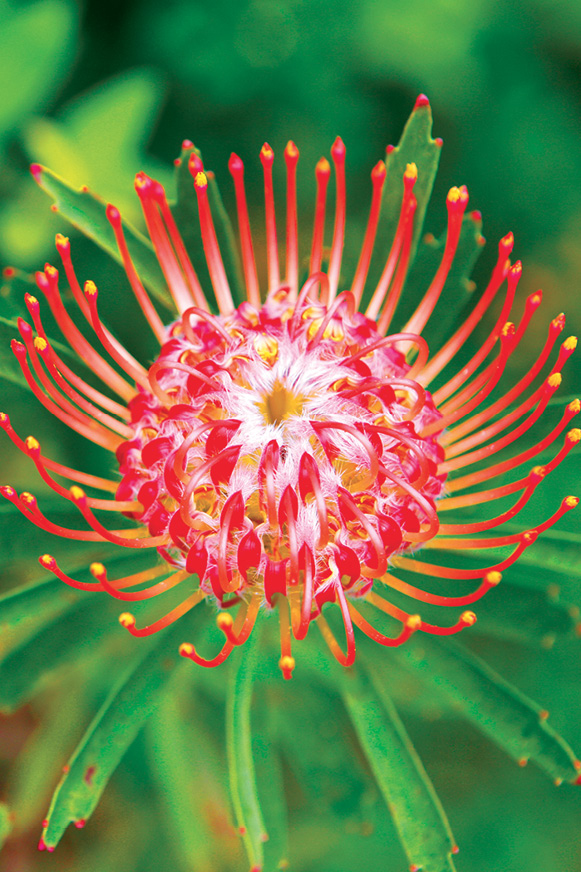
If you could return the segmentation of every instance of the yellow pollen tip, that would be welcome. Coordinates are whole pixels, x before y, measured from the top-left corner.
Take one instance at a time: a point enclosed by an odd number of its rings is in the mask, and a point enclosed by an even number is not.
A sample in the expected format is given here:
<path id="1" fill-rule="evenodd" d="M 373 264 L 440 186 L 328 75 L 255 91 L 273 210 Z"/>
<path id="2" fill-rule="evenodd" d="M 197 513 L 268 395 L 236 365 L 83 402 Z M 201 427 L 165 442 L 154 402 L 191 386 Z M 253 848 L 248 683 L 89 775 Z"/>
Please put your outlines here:
<path id="1" fill-rule="evenodd" d="M 329 162 L 325 157 L 321 157 L 316 165 L 316 171 L 319 172 L 330 173 L 330 166 Z"/>
<path id="2" fill-rule="evenodd" d="M 38 303 L 38 299 L 33 295 L 27 294 L 29 295 L 26 295 L 27 300 L 30 304 L 34 305 Z"/>
<path id="3" fill-rule="evenodd" d="M 25 441 L 26 447 L 30 450 L 38 450 L 40 447 L 40 445 L 36 438 L 32 436 L 28 436 Z"/>
<path id="4" fill-rule="evenodd" d="M 575 428 L 567 432 L 567 437 L 568 441 L 574 444 L 578 443 L 581 439 L 581 429 Z"/>
<path id="5" fill-rule="evenodd" d="M 216 621 L 218 626 L 221 630 L 225 630 L 231 628 L 233 624 L 233 620 L 231 615 L 227 613 L 220 613 L 217 617 Z"/>
<path id="6" fill-rule="evenodd" d="M 542 466 L 535 466 L 531 471 L 531 475 L 542 478 L 546 475 L 546 467 Z"/>
<path id="7" fill-rule="evenodd" d="M 128 612 L 123 612 L 119 617 L 119 622 L 123 627 L 127 628 L 131 627 L 135 625 L 135 619 L 134 615 Z"/>
<path id="8" fill-rule="evenodd" d="M 515 327 L 514 323 L 510 322 L 506 322 L 503 327 L 501 331 L 501 336 L 506 337 L 510 335 L 514 335 L 515 331 Z"/>
<path id="9" fill-rule="evenodd" d="M 461 616 L 462 622 L 468 626 L 474 625 L 477 619 L 476 614 L 471 611 L 465 611 Z"/>
<path id="10" fill-rule="evenodd" d="M 269 159 L 273 157 L 274 153 L 271 147 L 266 144 L 262 146 L 261 152 L 264 157 Z"/>
<path id="11" fill-rule="evenodd" d="M 85 282 L 84 289 L 85 293 L 93 296 L 97 294 L 97 288 L 94 282 L 90 280 Z"/>
<path id="12" fill-rule="evenodd" d="M 570 336 L 564 341 L 563 346 L 564 349 L 571 352 L 575 350 L 577 346 L 578 342 L 578 338 L 575 336 Z"/>
<path id="13" fill-rule="evenodd" d="M 56 244 L 59 245 L 65 245 L 69 243 L 69 238 L 60 233 L 57 233 L 55 237 Z"/>
<path id="14" fill-rule="evenodd" d="M 453 203 L 458 202 L 461 196 L 461 191 L 456 185 L 449 190 L 447 197 L 448 202 Z"/>
<path id="15" fill-rule="evenodd" d="M 70 489 L 71 496 L 76 500 L 80 500 L 85 497 L 85 492 L 81 488 L 74 484 Z"/>
<path id="16" fill-rule="evenodd" d="M 279 663 L 280 669 L 284 672 L 292 672 L 296 666 L 295 659 L 289 655 L 285 655 L 280 658 Z"/>
<path id="17" fill-rule="evenodd" d="M 489 572 L 485 576 L 485 580 L 489 585 L 494 586 L 498 585 L 502 579 L 502 574 L 499 572 L 494 570 Z"/>
<path id="18" fill-rule="evenodd" d="M 207 177 L 204 172 L 200 172 L 195 175 L 194 184 L 196 188 L 200 188 L 207 187 Z"/>
<path id="19" fill-rule="evenodd" d="M 569 496 L 565 498 L 564 503 L 568 508 L 576 508 L 579 503 L 579 498 L 575 496 Z"/>
<path id="20" fill-rule="evenodd" d="M 580 412 L 581 410 L 581 401 L 578 399 L 576 399 L 569 403 L 568 407 L 569 411 L 576 414 Z"/>
<path id="21" fill-rule="evenodd" d="M 57 272 L 56 268 L 49 264 L 47 264 L 45 268 L 45 274 L 52 277 L 56 276 Z"/>
<path id="22" fill-rule="evenodd" d="M 29 492 L 22 492 L 21 497 L 22 500 L 27 503 L 31 504 L 36 502 L 36 500 L 34 496 Z"/>
<path id="23" fill-rule="evenodd" d="M 90 565 L 90 571 L 93 576 L 100 576 L 104 575 L 106 571 L 104 565 L 99 562 L 95 562 Z"/>
<path id="24" fill-rule="evenodd" d="M 45 554 L 40 557 L 40 560 L 41 564 L 48 567 L 49 566 L 53 563 L 54 558 L 49 554 Z"/>
<path id="25" fill-rule="evenodd" d="M 419 614 L 412 614 L 414 615 L 409 615 L 405 622 L 405 626 L 412 631 L 416 631 L 421 629 L 422 624 L 422 620 Z"/>
<path id="26" fill-rule="evenodd" d="M 417 179 L 418 171 L 416 163 L 410 163 L 406 165 L 406 169 L 404 175 L 405 178 L 410 179 Z"/>
<path id="27" fill-rule="evenodd" d="M 561 373 L 554 373 L 547 378 L 547 383 L 550 388 L 555 388 L 559 387 L 562 381 L 562 377 Z"/>
<path id="28" fill-rule="evenodd" d="M 190 643 L 182 643 L 179 647 L 178 651 L 181 656 L 190 656 L 194 650 L 194 646 Z"/>
<path id="29" fill-rule="evenodd" d="M 41 352 L 45 351 L 48 345 L 47 341 L 42 337 L 37 336 L 34 340 L 34 345 L 37 350 Z"/>

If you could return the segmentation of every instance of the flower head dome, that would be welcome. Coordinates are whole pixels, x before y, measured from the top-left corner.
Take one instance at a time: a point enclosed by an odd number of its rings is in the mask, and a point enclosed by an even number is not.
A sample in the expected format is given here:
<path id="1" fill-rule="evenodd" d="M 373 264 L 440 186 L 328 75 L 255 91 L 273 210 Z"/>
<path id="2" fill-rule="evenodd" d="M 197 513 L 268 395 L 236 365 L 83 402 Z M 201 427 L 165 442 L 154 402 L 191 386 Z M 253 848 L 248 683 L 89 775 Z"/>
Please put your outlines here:
<path id="1" fill-rule="evenodd" d="M 207 667 L 217 665 L 250 636 L 260 610 L 277 610 L 280 624 L 280 668 L 289 679 L 295 665 L 292 640 L 301 641 L 315 623 L 335 657 L 347 667 L 355 661 L 356 628 L 383 646 L 398 646 L 416 631 L 449 636 L 477 620 L 469 607 L 501 580 L 501 575 L 538 536 L 578 502 L 568 496 L 549 518 L 526 532 L 495 530 L 514 517 L 581 436 L 567 427 L 580 408 L 577 400 L 566 405 L 560 423 L 531 448 L 518 448 L 518 440 L 539 419 L 561 383 L 560 370 L 577 343 L 571 336 L 550 359 L 565 324 L 562 314 L 550 322 L 547 341 L 533 367 L 515 384 L 507 384 L 503 374 L 542 299 L 540 292 L 530 296 L 516 325 L 510 319 L 522 265 L 511 262 L 512 233 L 502 239 L 489 284 L 464 320 L 440 347 L 429 348 L 423 335 L 430 320 L 440 318 L 438 307 L 467 226 L 479 245 L 479 213 L 467 213 L 467 188 L 453 187 L 446 198 L 447 236 L 436 268 L 416 307 L 396 333 L 392 327 L 413 257 L 425 192 L 417 165 L 409 162 L 386 190 L 387 168 L 397 166 L 394 149 L 372 169 L 370 214 L 356 269 L 349 275 L 342 266 L 346 221 L 345 145 L 337 138 L 331 149 L 336 192 L 330 249 L 324 246 L 331 164 L 323 157 L 315 168 L 317 187 L 312 233 L 299 236 L 296 193 L 299 151 L 291 141 L 285 149 L 286 197 L 283 220 L 273 193 L 273 151 L 267 144 L 261 149 L 266 219 L 266 264 L 257 269 L 246 199 L 243 162 L 233 154 L 228 165 L 234 186 L 245 299 L 236 300 L 217 227 L 224 220 L 213 177 L 191 144 L 185 142 L 181 161 L 195 194 L 208 283 L 203 287 L 162 185 L 140 172 L 135 182 L 153 248 L 177 312 L 165 324 L 134 258 L 135 236 L 111 204 L 105 214 L 144 323 L 160 343 L 158 356 L 148 368 L 138 361 L 101 322 L 96 284 L 88 280 L 82 290 L 73 267 L 69 239 L 56 236 L 64 277 L 50 264 L 37 274 L 37 284 L 67 342 L 107 387 L 102 391 L 87 383 L 62 358 L 44 330 L 40 300 L 27 293 L 26 303 L 32 324 L 19 321 L 21 339 L 12 346 L 25 378 L 41 405 L 77 432 L 114 453 L 121 481 L 102 479 L 61 465 L 45 456 L 36 437 L 20 438 L 4 414 L 0 424 L 18 448 L 30 457 L 44 481 L 79 509 L 80 528 L 63 529 L 44 515 L 32 494 L 0 489 L 33 524 L 66 538 L 114 544 L 151 553 L 151 566 L 131 576 L 110 578 L 103 563 L 91 564 L 94 582 L 79 582 L 64 573 L 52 555 L 42 555 L 40 563 L 66 583 L 129 603 L 119 620 L 134 636 L 149 635 L 172 623 L 207 598 L 216 604 L 224 645 L 207 658 L 190 641 L 183 641 L 181 655 Z M 507 546 L 506 556 L 464 569 L 423 558 L 418 549 L 483 551 Z M 96 337 L 90 342 L 78 328 L 62 301 L 63 277 Z M 388 246 L 376 242 L 385 198 L 397 201 L 397 217 Z M 487 520 L 446 523 L 447 512 L 490 503 Z M 500 313 L 479 345 L 472 345 L 475 329 L 497 296 L 501 299 Z M 347 642 L 339 640 L 323 614 L 328 603 L 340 610 Z M 362 603 L 398 622 L 392 636 L 378 629 Z M 139 626 L 129 604 L 150 599 L 151 619 Z M 421 617 L 422 604 L 441 607 L 441 621 L 432 624 Z M 101 520 L 104 511 L 131 521 L 120 529 Z M 534 458 L 557 441 L 553 459 L 539 467 Z M 513 507 L 495 513 L 495 501 L 513 494 Z M 172 588 L 180 601 L 170 610 L 163 603 Z M 377 281 L 369 278 L 373 258 L 382 261 Z M 46 170 L 34 164 L 32 173 L 42 186 Z M 284 224 L 284 259 L 279 250 L 279 225 Z M 427 101 L 419 97 L 415 112 L 426 111 Z M 514 469 L 512 480 L 497 478 Z"/>

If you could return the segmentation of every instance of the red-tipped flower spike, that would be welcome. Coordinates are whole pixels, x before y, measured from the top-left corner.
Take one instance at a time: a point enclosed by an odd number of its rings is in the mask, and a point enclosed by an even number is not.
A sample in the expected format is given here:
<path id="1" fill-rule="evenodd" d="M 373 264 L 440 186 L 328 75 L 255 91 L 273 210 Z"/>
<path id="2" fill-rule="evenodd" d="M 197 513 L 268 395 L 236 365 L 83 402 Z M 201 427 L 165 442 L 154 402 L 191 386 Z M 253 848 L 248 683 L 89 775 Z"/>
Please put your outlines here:
<path id="1" fill-rule="evenodd" d="M 314 219 L 309 240 L 298 236 L 297 195 L 299 151 L 291 140 L 285 149 L 286 197 L 276 224 L 273 179 L 274 152 L 267 143 L 260 152 L 265 200 L 267 288 L 260 288 L 245 185 L 254 182 L 236 155 L 230 157 L 247 299 L 236 309 L 216 231 L 208 187 L 212 179 L 195 151 L 187 161 L 197 199 L 202 240 L 217 311 L 212 314 L 161 185 L 140 172 L 135 181 L 149 233 L 176 309 L 176 320 L 165 326 L 131 258 L 120 213 L 110 204 L 106 211 L 132 291 L 161 347 L 156 361 L 146 370 L 101 323 L 97 287 L 89 280 L 81 290 L 73 267 L 69 239 L 58 234 L 56 244 L 73 297 L 96 336 L 89 342 L 63 305 L 57 269 L 47 264 L 36 280 L 66 340 L 119 400 L 114 400 L 87 383 L 61 360 L 44 332 L 38 299 L 25 295 L 34 328 L 22 320 L 12 349 L 31 389 L 50 413 L 117 456 L 120 484 L 66 467 L 44 456 L 36 437 L 20 438 L 3 413 L 0 425 L 17 448 L 31 459 L 46 485 L 77 507 L 84 529 L 65 529 L 44 516 L 34 496 L 3 486 L 0 492 L 33 523 L 60 536 L 156 552 L 160 558 L 135 575 L 110 580 L 101 562 L 90 565 L 95 582 L 78 582 L 64 573 L 50 554 L 40 557 L 41 565 L 69 585 L 127 601 L 160 602 L 143 627 L 129 610 L 118 620 L 133 636 L 149 635 L 175 621 L 207 597 L 216 604 L 224 644 L 209 658 L 200 656 L 192 642 L 183 642 L 180 654 L 203 666 L 218 666 L 251 635 L 259 610 L 279 611 L 281 672 L 289 680 L 296 665 L 292 642 L 301 642 L 314 622 L 340 664 L 353 664 L 359 631 L 386 648 L 400 645 L 416 631 L 448 636 L 474 624 L 476 614 L 466 608 L 479 600 L 537 537 L 579 502 L 568 496 L 550 517 L 523 533 L 503 532 L 502 525 L 514 518 L 581 437 L 580 429 L 567 429 L 581 408 L 578 400 L 568 403 L 558 425 L 532 445 L 498 456 L 540 420 L 561 383 L 561 369 L 577 344 L 573 336 L 565 340 L 552 363 L 553 348 L 565 325 L 562 314 L 553 319 L 537 362 L 515 385 L 506 384 L 505 369 L 541 302 L 541 292 L 531 295 L 516 326 L 509 321 L 522 267 L 508 259 L 515 241 L 510 233 L 501 240 L 492 279 L 470 314 L 441 348 L 429 349 L 422 334 L 434 315 L 454 261 L 468 200 L 466 187 L 452 187 L 447 198 L 447 236 L 438 268 L 402 332 L 388 332 L 407 278 L 415 227 L 417 164 L 408 164 L 399 182 L 399 220 L 376 287 L 368 282 L 386 177 L 382 160 L 373 168 L 369 220 L 354 275 L 342 273 L 346 228 L 346 147 L 337 137 L 327 158 L 317 162 Z M 419 545 L 430 551 L 506 549 L 503 555 L 467 569 L 417 557 Z M 489 335 L 460 366 L 455 359 L 498 294 L 504 299 Z M 434 624 L 390 601 L 390 592 L 451 613 Z M 487 520 L 442 524 L 443 512 L 491 502 Z M 395 621 L 392 633 L 381 632 L 359 608 L 362 602 Z M 121 512 L 138 526 L 112 530 L 97 517 L 102 510 Z M 332 603 L 341 613 L 346 638 L 337 639 L 322 613 Z M 173 609 L 163 608 L 163 593 L 188 591 Z M 325 211 L 331 174 L 335 177 L 334 218 Z M 530 467 L 564 433 L 551 461 Z M 308 255 L 311 274 L 299 286 L 300 266 Z M 106 493 L 89 497 L 79 485 Z M 40 180 L 44 169 L 34 164 L 32 174 Z M 428 387 L 445 371 L 434 394 Z M 414 109 L 429 105 L 421 94 Z M 66 488 L 53 473 L 75 484 Z M 508 482 L 498 477 L 516 470 Z M 512 495 L 508 505 L 493 504 Z M 412 575 L 398 579 L 398 568 Z M 444 591 L 433 585 L 447 579 Z"/>

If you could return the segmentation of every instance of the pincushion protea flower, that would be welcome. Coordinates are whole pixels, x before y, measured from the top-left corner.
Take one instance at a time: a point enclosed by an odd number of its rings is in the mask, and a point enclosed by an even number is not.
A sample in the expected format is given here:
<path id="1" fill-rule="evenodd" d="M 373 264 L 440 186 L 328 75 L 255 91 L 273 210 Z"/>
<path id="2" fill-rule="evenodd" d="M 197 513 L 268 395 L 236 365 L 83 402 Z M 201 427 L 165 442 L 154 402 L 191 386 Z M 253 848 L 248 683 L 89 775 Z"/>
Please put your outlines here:
<path id="1" fill-rule="evenodd" d="M 147 636 L 171 624 L 207 597 L 216 603 L 225 643 L 211 658 L 201 657 L 192 641 L 183 643 L 179 652 L 199 665 L 216 666 L 249 637 L 260 609 L 279 611 L 282 674 L 290 679 L 295 664 L 290 640 L 303 640 L 314 622 L 340 664 L 353 665 L 356 647 L 354 626 L 383 646 L 399 646 L 415 632 L 450 635 L 475 622 L 471 607 L 538 536 L 578 503 L 577 497 L 567 496 L 551 517 L 524 533 L 492 532 L 517 515 L 544 478 L 562 461 L 581 434 L 572 428 L 551 461 L 542 466 L 525 466 L 560 437 L 580 408 L 577 400 L 566 405 L 560 423 L 533 447 L 519 450 L 517 441 L 542 415 L 561 382 L 560 370 L 577 345 L 574 336 L 564 340 L 552 365 L 548 358 L 566 323 L 562 314 L 550 322 L 546 343 L 533 367 L 514 386 L 501 384 L 506 364 L 518 347 L 541 300 L 540 292 L 529 297 L 518 326 L 508 321 L 521 274 L 521 263 L 511 263 L 512 233 L 500 240 L 496 266 L 480 300 L 442 348 L 430 349 L 422 335 L 452 269 L 469 198 L 465 187 L 453 187 L 447 195 L 447 235 L 439 266 L 416 309 L 400 332 L 389 332 L 406 281 L 415 227 L 417 166 L 410 162 L 400 180 L 401 203 L 396 231 L 376 287 L 368 283 L 387 167 L 381 160 L 371 172 L 372 196 L 367 228 L 354 276 L 341 272 L 346 220 L 345 146 L 338 137 L 331 150 L 336 190 L 331 248 L 324 249 L 327 189 L 332 169 L 324 157 L 316 166 L 317 192 L 307 275 L 301 282 L 296 190 L 299 151 L 291 141 L 286 148 L 286 248 L 281 272 L 272 175 L 274 152 L 266 143 L 261 150 L 266 213 L 267 286 L 260 288 L 247 206 L 243 162 L 233 154 L 228 165 L 234 184 L 246 299 L 235 306 L 217 238 L 204 167 L 198 153 L 190 147 L 188 166 L 196 192 L 202 240 L 217 312 L 194 270 L 161 184 L 140 173 L 135 180 L 147 227 L 178 317 L 164 325 L 132 261 L 119 211 L 109 204 L 107 214 L 129 282 L 161 351 L 151 366 L 145 368 L 101 322 L 96 284 L 88 280 L 82 290 L 72 263 L 70 240 L 58 234 L 56 241 L 66 280 L 82 315 L 95 331 L 95 341 L 87 341 L 64 306 L 59 271 L 48 263 L 35 280 L 66 340 L 109 390 L 106 394 L 88 384 L 61 359 L 44 330 L 39 299 L 28 293 L 24 299 L 33 325 L 19 320 L 21 339 L 11 344 L 28 385 L 45 408 L 78 433 L 116 454 L 122 481 L 107 480 L 66 468 L 44 456 L 34 435 L 22 440 L 3 413 L 0 423 L 6 434 L 32 460 L 44 482 L 77 507 L 86 526 L 67 530 L 45 516 L 33 495 L 5 486 L 0 490 L 34 525 L 69 539 L 114 543 L 121 548 L 150 550 L 151 567 L 135 574 L 110 580 L 103 563 L 90 566 L 95 582 L 79 582 L 64 573 L 53 556 L 44 554 L 39 562 L 69 586 L 104 593 L 127 603 L 152 599 L 151 621 L 140 627 L 129 610 L 119 620 L 133 636 Z M 423 561 L 417 549 L 480 550 L 510 545 L 512 552 L 498 562 L 466 570 Z M 504 297 L 500 313 L 487 336 L 461 365 L 454 362 L 498 294 Z M 412 605 L 407 611 L 391 602 L 390 591 L 443 609 L 442 625 L 425 622 Z M 446 511 L 489 502 L 489 519 L 475 522 L 446 524 Z M 362 600 L 401 623 L 394 637 L 381 633 L 360 611 Z M 322 612 L 328 602 L 340 608 L 346 636 L 346 650 L 337 640 Z M 134 520 L 137 526 L 113 529 L 99 518 L 104 510 Z M 176 587 L 184 591 L 177 606 L 166 611 L 163 594 Z M 513 507 L 495 515 L 494 502 L 514 494 Z M 449 580 L 449 594 L 433 593 L 434 580 Z M 494 486 L 495 478 L 514 468 L 516 480 Z M 497 463 L 496 453 L 515 443 L 515 454 Z M 449 375 L 434 392 L 429 389 L 444 368 Z M 415 585 L 398 578 L 400 568 L 415 575 Z M 42 184 L 43 168 L 33 164 L 32 173 Z M 533 391 L 530 384 L 544 371 L 544 382 Z M 102 494 L 88 497 L 82 485 Z"/>
<path id="2" fill-rule="evenodd" d="M 143 317 L 160 347 L 153 363 L 146 369 L 101 322 L 97 288 L 91 280 L 81 288 L 67 237 L 56 235 L 65 280 L 48 263 L 35 281 L 71 350 L 93 372 L 85 379 L 51 336 L 37 296 L 25 294 L 31 322 L 20 321 L 12 347 L 24 378 L 36 399 L 73 431 L 112 453 L 121 478 L 102 478 L 48 459 L 35 435 L 23 439 L 1 414 L 3 431 L 30 458 L 44 483 L 78 512 L 83 522 L 71 529 L 46 516 L 32 494 L 1 487 L 3 496 L 32 523 L 67 540 L 95 543 L 99 549 L 146 559 L 111 579 L 103 562 L 91 564 L 92 581 L 77 580 L 45 553 L 39 559 L 55 578 L 0 597 L 0 624 L 16 622 L 28 606 L 41 622 L 9 644 L 0 660 L 0 710 L 17 707 L 32 692 L 41 667 L 51 670 L 86 641 L 96 668 L 78 673 L 96 695 L 108 695 L 64 768 L 54 794 L 38 848 L 52 851 L 71 821 L 81 829 L 95 807 L 121 756 L 154 711 L 174 665 L 171 655 L 189 631 L 203 600 L 217 607 L 217 629 L 180 645 L 182 673 L 170 706 L 149 724 L 163 791 L 179 807 L 195 834 L 187 842 L 187 869 L 214 867 L 216 813 L 201 805 L 207 786 L 197 769 L 214 755 L 207 742 L 200 671 L 183 661 L 214 667 L 232 656 L 232 680 L 212 682 L 212 707 L 222 693 L 225 706 L 230 791 L 239 831 L 253 871 L 287 864 L 281 789 L 263 815 L 253 765 L 252 737 L 260 734 L 265 708 L 270 719 L 264 746 L 269 781 L 277 771 L 277 740 L 292 768 L 306 752 L 307 782 L 319 757 L 321 734 L 287 727 L 292 689 L 271 705 L 267 687 L 256 689 L 250 730 L 250 707 L 254 684 L 267 675 L 271 658 L 257 657 L 260 614 L 278 612 L 281 672 L 288 680 L 295 669 L 292 641 L 302 642 L 305 668 L 296 671 L 301 708 L 317 726 L 329 719 L 323 690 L 341 699 L 351 725 L 341 724 L 340 733 L 357 740 L 397 825 L 412 871 L 449 872 L 458 850 L 439 802 L 414 750 L 389 693 L 409 700 L 408 674 L 432 687 L 521 764 L 531 758 L 556 782 L 579 782 L 581 763 L 547 722 L 548 713 L 497 676 L 471 652 L 445 638 L 476 622 L 471 608 L 540 535 L 578 503 L 567 496 L 549 519 L 519 532 L 509 523 L 581 438 L 581 430 L 566 428 L 581 408 L 578 399 L 566 404 L 560 422 L 533 445 L 519 441 L 544 414 L 561 382 L 560 371 L 577 344 L 572 336 L 553 349 L 564 329 L 564 315 L 549 322 L 548 337 L 534 364 L 516 384 L 506 385 L 505 371 L 541 302 L 541 293 L 531 294 L 516 326 L 509 320 L 520 278 L 521 264 L 509 261 L 514 242 L 512 233 L 501 240 L 488 287 L 445 340 L 427 345 L 449 313 L 450 287 L 458 288 L 482 242 L 479 213 L 468 213 L 465 187 L 451 189 L 447 197 L 447 235 L 440 248 L 428 241 L 432 260 L 439 256 L 415 309 L 399 317 L 418 275 L 409 276 L 442 142 L 430 138 L 430 106 L 421 96 L 399 145 L 372 169 L 370 215 L 355 269 L 343 264 L 346 236 L 345 146 L 339 138 L 330 150 L 336 176 L 331 248 L 324 247 L 330 164 L 322 158 L 316 167 L 314 226 L 307 243 L 298 248 L 297 149 L 292 142 L 286 148 L 285 252 L 281 269 L 273 181 L 274 150 L 261 149 L 266 219 L 263 271 L 254 254 L 242 164 L 235 154 L 231 158 L 244 293 L 240 296 L 230 231 L 213 174 L 205 169 L 199 152 L 186 140 L 178 161 L 178 203 L 169 203 L 162 185 L 140 173 L 135 181 L 151 243 L 124 221 L 115 207 L 75 191 L 40 165 L 32 165 L 33 177 L 57 199 L 58 208 L 121 261 Z M 540 632 L 546 614 L 564 632 L 579 616 L 576 610 L 544 602 L 509 580 L 506 603 L 532 608 Z M 115 671 L 111 681 L 109 647 L 94 628 L 107 619 L 107 603 L 126 602 L 120 622 L 135 638 L 114 636 Z M 493 304 L 499 311 L 488 333 L 475 343 L 476 328 Z M 314 622 L 339 665 L 319 657 L 316 634 L 308 633 Z M 67 307 L 69 290 L 87 325 L 82 332 Z M 195 731 L 195 771 L 181 718 Z M 55 605 L 62 582 L 82 592 Z M 170 299 L 176 311 L 167 320 L 156 304 Z M 103 511 L 124 519 L 121 525 L 102 523 Z M 369 640 L 396 650 L 386 659 Z M 79 637 L 79 616 L 92 618 Z M 354 666 L 356 633 L 363 649 Z M 0 804 L 0 840 L 7 807 Z M 356 761 L 344 753 L 351 777 Z"/>

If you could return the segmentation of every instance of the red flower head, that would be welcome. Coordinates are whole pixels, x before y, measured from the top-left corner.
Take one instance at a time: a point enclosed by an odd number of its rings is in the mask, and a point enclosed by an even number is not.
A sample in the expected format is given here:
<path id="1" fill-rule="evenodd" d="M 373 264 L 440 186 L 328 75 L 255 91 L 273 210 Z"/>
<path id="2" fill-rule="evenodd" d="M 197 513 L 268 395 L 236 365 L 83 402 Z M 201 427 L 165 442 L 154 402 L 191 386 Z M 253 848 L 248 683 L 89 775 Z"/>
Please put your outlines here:
<path id="1" fill-rule="evenodd" d="M 120 214 L 112 205 L 106 211 L 129 282 L 148 325 L 161 345 L 157 360 L 146 370 L 100 322 L 97 287 L 89 280 L 81 291 L 71 260 L 69 239 L 56 236 L 67 283 L 98 341 L 91 345 L 63 307 L 58 271 L 48 264 L 36 281 L 67 341 L 110 390 L 107 395 L 88 384 L 62 360 L 44 332 L 38 299 L 25 296 L 33 326 L 20 320 L 21 341 L 12 345 L 27 382 L 42 405 L 77 432 L 117 455 L 120 484 L 67 468 L 45 457 L 36 438 L 21 440 L 3 414 L 2 427 L 16 445 L 32 459 L 44 481 L 78 508 L 87 528 L 63 529 L 44 517 L 33 495 L 4 487 L 1 492 L 33 523 L 60 536 L 152 551 L 151 568 L 128 577 L 110 579 L 102 563 L 92 564 L 93 583 L 79 582 L 63 573 L 51 555 L 40 557 L 41 564 L 73 587 L 103 592 L 127 602 L 154 599 L 159 612 L 142 628 L 128 610 L 119 620 L 135 636 L 149 635 L 173 622 L 207 598 L 215 602 L 225 643 L 212 659 L 204 659 L 190 642 L 180 646 L 182 655 L 206 667 L 219 664 L 250 635 L 260 609 L 279 610 L 282 674 L 289 679 L 295 666 L 290 639 L 302 640 L 315 622 L 336 658 L 346 666 L 355 660 L 355 627 L 383 646 L 399 646 L 415 631 L 451 635 L 477 620 L 470 609 L 434 625 L 390 602 L 390 591 L 434 606 L 467 608 L 477 601 L 539 535 L 578 503 L 568 496 L 551 518 L 524 533 L 489 532 L 517 515 L 539 484 L 581 438 L 581 430 L 571 429 L 550 463 L 517 472 L 559 438 L 579 409 L 578 400 L 566 406 L 560 424 L 535 445 L 496 462 L 495 456 L 525 433 L 541 416 L 561 382 L 560 369 L 577 345 L 573 336 L 564 342 L 553 365 L 546 363 L 565 323 L 562 314 L 550 323 L 547 341 L 535 364 L 514 386 L 495 391 L 541 300 L 540 292 L 529 297 L 519 324 L 508 321 L 521 272 L 520 262 L 511 265 L 512 233 L 500 240 L 498 259 L 486 290 L 455 333 L 431 353 L 422 335 L 453 267 L 464 220 L 479 221 L 477 212 L 467 217 L 468 190 L 454 186 L 447 196 L 448 232 L 438 267 L 417 308 L 399 333 L 389 329 L 408 274 L 415 229 L 417 167 L 408 163 L 397 194 L 401 201 L 397 228 L 376 288 L 367 285 L 386 178 L 386 164 L 380 161 L 371 173 L 372 197 L 367 228 L 354 276 L 341 274 L 346 217 L 345 146 L 338 138 L 331 149 L 336 189 L 332 245 L 325 250 L 326 196 L 332 168 L 324 158 L 315 167 L 317 190 L 307 278 L 300 283 L 296 188 L 299 151 L 291 141 L 285 149 L 286 179 L 285 259 L 281 276 L 272 176 L 274 153 L 267 144 L 262 149 L 266 220 L 267 287 L 260 288 L 246 201 L 243 162 L 234 154 L 228 163 L 235 191 L 246 300 L 235 306 L 214 222 L 217 205 L 210 195 L 213 178 L 191 145 L 185 149 L 197 198 L 201 235 L 213 296 L 202 289 L 161 184 L 140 173 L 135 180 L 148 231 L 179 318 L 165 326 L 134 266 Z M 507 557 L 495 563 L 465 570 L 419 559 L 417 549 L 485 549 L 510 545 Z M 501 312 L 484 341 L 454 369 L 456 354 L 469 348 L 474 329 L 500 292 Z M 445 524 L 446 511 L 490 502 L 489 521 Z M 361 600 L 400 622 L 394 637 L 383 634 L 361 614 Z M 328 602 L 340 608 L 346 635 L 345 651 L 322 614 Z M 137 526 L 112 529 L 98 518 L 105 509 L 135 520 Z M 164 612 L 163 593 L 182 585 L 186 592 L 175 609 Z M 494 517 L 493 502 L 514 494 L 513 506 Z M 428 592 L 437 580 L 450 580 L 451 595 Z M 431 394 L 429 387 L 448 365 L 453 373 Z M 495 486 L 496 477 L 514 469 L 518 478 Z M 80 486 L 113 494 L 114 498 L 87 495 Z M 414 584 L 397 576 L 399 569 L 420 579 Z M 55 474 L 76 483 L 67 489 L 54 478 Z M 545 370 L 544 382 L 533 391 L 531 384 Z M 33 174 L 42 182 L 42 168 L 34 165 Z"/>

